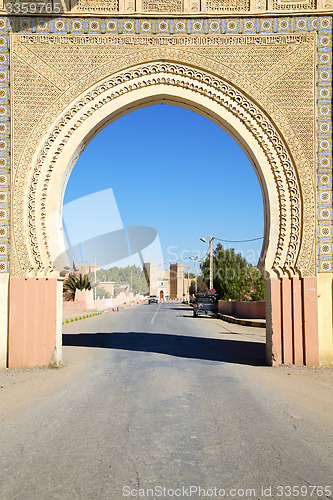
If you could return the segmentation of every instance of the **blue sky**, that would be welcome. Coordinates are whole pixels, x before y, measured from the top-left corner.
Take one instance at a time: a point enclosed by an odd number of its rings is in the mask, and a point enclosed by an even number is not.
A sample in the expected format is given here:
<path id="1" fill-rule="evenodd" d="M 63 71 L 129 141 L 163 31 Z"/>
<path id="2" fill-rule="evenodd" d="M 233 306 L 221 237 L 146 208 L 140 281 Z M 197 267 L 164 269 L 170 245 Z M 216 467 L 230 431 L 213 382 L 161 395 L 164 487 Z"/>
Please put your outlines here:
<path id="1" fill-rule="evenodd" d="M 245 154 L 233 139 L 219 127 L 207 119 L 189 110 L 171 105 L 159 104 L 132 112 L 110 124 L 91 141 L 79 158 L 70 176 L 65 193 L 64 203 L 108 188 L 112 188 L 124 226 L 149 226 L 157 230 L 161 244 L 164 261 L 169 262 L 181 261 L 193 268 L 192 261 L 187 258 L 196 253 L 201 259 L 208 251 L 208 245 L 201 242 L 199 237 L 212 235 L 218 238 L 232 240 L 242 240 L 263 236 L 264 224 L 262 194 L 255 172 Z M 262 241 L 246 243 L 222 243 L 226 247 L 233 247 L 253 263 L 257 263 Z"/>

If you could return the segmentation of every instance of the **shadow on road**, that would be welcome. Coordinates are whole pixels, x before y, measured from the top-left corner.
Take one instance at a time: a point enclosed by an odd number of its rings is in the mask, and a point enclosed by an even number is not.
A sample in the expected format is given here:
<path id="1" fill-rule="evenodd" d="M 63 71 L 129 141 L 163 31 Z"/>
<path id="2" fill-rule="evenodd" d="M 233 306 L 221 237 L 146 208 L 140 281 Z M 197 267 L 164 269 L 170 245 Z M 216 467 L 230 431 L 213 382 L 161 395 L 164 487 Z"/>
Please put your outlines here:
<path id="1" fill-rule="evenodd" d="M 170 334 L 130 332 L 124 333 L 115 332 L 111 333 L 99 333 L 63 334 L 63 346 L 79 346 L 99 348 L 106 348 L 142 352 L 160 353 L 180 357 L 224 362 L 258 366 L 265 365 L 265 343 L 232 340 L 203 338 Z"/>

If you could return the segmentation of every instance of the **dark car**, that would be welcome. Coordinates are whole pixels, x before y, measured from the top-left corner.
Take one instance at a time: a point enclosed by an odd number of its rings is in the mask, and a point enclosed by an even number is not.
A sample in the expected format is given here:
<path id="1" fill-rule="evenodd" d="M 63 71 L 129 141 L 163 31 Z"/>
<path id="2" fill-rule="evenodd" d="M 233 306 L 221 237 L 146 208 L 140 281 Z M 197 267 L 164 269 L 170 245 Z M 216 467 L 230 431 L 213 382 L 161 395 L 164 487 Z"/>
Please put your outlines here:
<path id="1" fill-rule="evenodd" d="M 153 303 L 158 303 L 158 299 L 157 295 L 150 295 L 148 298 L 148 304 Z"/>
<path id="2" fill-rule="evenodd" d="M 196 317 L 200 315 L 208 316 L 212 316 L 216 317 L 218 314 L 218 297 L 215 295 L 196 295 L 196 302 L 193 303 L 193 316 Z"/>

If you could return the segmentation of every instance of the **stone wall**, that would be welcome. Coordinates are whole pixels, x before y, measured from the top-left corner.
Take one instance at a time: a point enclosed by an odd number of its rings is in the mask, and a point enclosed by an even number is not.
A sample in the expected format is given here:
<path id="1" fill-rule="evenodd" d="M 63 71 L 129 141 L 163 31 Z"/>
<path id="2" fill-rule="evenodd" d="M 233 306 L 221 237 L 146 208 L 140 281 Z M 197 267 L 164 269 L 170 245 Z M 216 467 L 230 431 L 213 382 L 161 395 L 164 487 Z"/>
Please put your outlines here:
<path id="1" fill-rule="evenodd" d="M 238 316 L 242 318 L 255 319 L 266 319 L 266 301 L 255 301 L 251 302 L 239 301 L 232 301 L 218 300 L 218 309 L 220 313 L 229 315 L 233 315 Z"/>

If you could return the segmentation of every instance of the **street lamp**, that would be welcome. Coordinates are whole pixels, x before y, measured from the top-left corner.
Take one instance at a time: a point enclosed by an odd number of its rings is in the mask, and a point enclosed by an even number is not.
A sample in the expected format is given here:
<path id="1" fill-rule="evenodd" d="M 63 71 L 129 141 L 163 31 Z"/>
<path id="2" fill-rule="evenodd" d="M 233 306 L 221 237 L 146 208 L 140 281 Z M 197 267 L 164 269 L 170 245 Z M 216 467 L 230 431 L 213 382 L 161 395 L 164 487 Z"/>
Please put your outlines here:
<path id="1" fill-rule="evenodd" d="M 212 236 L 209 237 L 210 251 L 210 265 L 209 284 L 209 289 L 212 289 L 213 287 L 213 256 L 212 245 L 213 239 L 216 239 Z M 199 239 L 205 243 L 207 240 L 207 238 L 202 237 Z"/>

